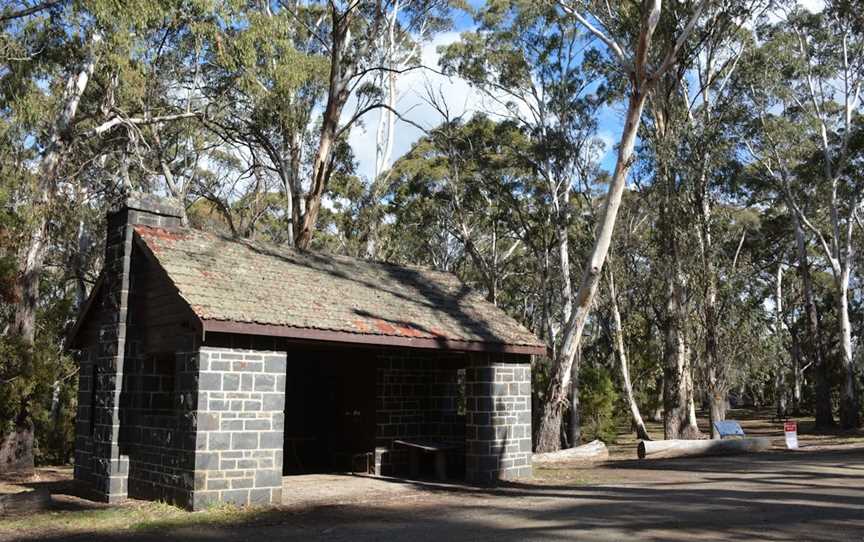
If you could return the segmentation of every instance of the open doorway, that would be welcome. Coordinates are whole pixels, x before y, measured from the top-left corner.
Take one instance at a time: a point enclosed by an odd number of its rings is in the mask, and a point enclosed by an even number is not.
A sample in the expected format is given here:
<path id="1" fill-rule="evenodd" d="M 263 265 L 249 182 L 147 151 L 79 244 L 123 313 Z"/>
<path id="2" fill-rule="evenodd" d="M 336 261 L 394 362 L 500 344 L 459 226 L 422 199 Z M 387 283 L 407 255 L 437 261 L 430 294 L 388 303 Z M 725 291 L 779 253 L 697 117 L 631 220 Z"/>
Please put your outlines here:
<path id="1" fill-rule="evenodd" d="M 334 350 L 289 352 L 287 365 L 283 460 L 283 475 L 355 471 L 364 469 L 368 454 L 375 448 L 375 358 L 364 351 Z"/>

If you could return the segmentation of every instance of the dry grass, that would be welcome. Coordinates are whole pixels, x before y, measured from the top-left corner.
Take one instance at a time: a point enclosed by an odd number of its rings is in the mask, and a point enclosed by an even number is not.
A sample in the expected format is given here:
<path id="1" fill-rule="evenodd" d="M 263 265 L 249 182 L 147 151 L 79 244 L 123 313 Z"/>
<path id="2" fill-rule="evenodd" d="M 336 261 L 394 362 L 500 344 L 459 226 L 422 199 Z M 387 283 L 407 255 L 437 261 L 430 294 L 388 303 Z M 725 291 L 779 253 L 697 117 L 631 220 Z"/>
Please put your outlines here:
<path id="1" fill-rule="evenodd" d="M 168 504 L 153 502 L 131 501 L 122 505 L 93 509 L 53 511 L 30 514 L 25 517 L 0 519 L 0 537 L 39 533 L 45 536 L 52 534 L 61 534 L 68 535 L 90 533 L 96 534 L 101 533 L 127 531 L 157 531 L 199 525 L 214 525 L 256 522 L 265 522 L 273 510 L 265 508 L 243 508 L 231 506 L 220 506 L 194 513 L 190 513 Z"/>

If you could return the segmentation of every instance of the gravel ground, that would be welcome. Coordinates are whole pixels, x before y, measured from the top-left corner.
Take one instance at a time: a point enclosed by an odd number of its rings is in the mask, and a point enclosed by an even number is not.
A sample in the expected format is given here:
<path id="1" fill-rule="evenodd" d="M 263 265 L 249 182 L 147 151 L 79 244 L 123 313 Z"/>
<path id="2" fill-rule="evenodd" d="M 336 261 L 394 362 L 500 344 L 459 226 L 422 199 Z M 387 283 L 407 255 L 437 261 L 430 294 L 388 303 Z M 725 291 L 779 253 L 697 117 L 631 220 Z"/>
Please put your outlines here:
<path id="1" fill-rule="evenodd" d="M 598 465 L 538 471 L 535 481 L 492 489 L 336 475 L 286 477 L 284 506 L 250 518 L 240 517 L 234 523 L 175 525 L 159 530 L 117 530 L 110 532 L 69 534 L 38 529 L 13 535 L 9 540 L 104 540 L 110 542 L 154 542 L 172 539 L 199 542 L 242 541 L 347 541 L 406 540 L 412 542 L 462 540 L 594 540 L 605 541 L 630 540 L 841 540 L 864 541 L 864 446 L 852 445 L 830 450 L 775 452 L 746 456 L 645 461 L 617 460 Z"/>

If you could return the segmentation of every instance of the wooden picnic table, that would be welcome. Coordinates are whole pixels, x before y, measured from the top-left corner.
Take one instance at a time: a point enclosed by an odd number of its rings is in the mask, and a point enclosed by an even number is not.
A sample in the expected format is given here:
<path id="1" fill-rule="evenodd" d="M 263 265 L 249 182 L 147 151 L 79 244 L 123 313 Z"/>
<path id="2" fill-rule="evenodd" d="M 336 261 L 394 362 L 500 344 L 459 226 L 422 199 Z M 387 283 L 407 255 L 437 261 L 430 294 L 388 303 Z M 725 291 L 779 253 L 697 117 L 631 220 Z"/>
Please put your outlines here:
<path id="1" fill-rule="evenodd" d="M 412 439 L 408 440 L 395 440 L 393 444 L 404 446 L 409 448 L 409 472 L 412 477 L 419 476 L 420 453 L 430 453 L 434 455 L 435 469 L 436 478 L 444 481 L 447 477 L 447 452 L 464 448 L 464 443 L 456 441 L 439 440 L 431 439 Z"/>

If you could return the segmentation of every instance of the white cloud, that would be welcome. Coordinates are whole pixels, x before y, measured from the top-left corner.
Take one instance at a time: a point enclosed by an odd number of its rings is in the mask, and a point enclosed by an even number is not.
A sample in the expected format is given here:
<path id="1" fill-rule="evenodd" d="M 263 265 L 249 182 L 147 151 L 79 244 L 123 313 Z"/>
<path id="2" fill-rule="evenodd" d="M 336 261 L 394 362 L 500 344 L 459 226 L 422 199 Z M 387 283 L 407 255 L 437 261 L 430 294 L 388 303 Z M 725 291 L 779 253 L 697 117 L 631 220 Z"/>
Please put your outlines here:
<path id="1" fill-rule="evenodd" d="M 818 13 L 824 10 L 825 6 L 824 0 L 799 0 L 798 4 L 804 8 L 812 13 Z"/>
<path id="2" fill-rule="evenodd" d="M 441 115 L 425 100 L 428 89 L 440 94 L 453 117 L 469 117 L 479 111 L 487 111 L 494 108 L 482 94 L 460 78 L 443 76 L 430 70 L 418 69 L 401 74 L 397 83 L 398 99 L 396 108 L 403 117 L 428 130 L 440 124 L 442 120 Z M 349 141 L 358 163 L 358 172 L 362 178 L 370 179 L 374 173 L 376 128 L 381 115 L 377 110 L 365 115 L 362 124 L 354 125 L 349 136 Z M 422 129 L 397 119 L 392 157 L 394 161 L 406 153 L 423 134 Z M 459 32 L 447 32 L 439 35 L 431 42 L 424 45 L 421 50 L 421 58 L 424 66 L 437 69 L 439 58 L 438 48 L 455 42 L 459 39 Z M 345 109 L 349 111 L 354 104 L 350 102 Z"/>
<path id="3" fill-rule="evenodd" d="M 441 115 L 425 100 L 429 88 L 442 96 L 452 117 L 468 118 L 478 112 L 502 115 L 507 113 L 503 100 L 494 100 L 482 92 L 472 87 L 464 80 L 457 77 L 446 77 L 430 70 L 420 69 L 402 74 L 397 83 L 399 97 L 396 108 L 402 116 L 428 130 L 440 124 L 442 120 Z M 358 164 L 357 170 L 360 176 L 368 180 L 374 175 L 376 131 L 380 116 L 377 110 L 366 115 L 362 122 L 353 127 L 349 136 L 349 141 Z M 602 167 L 611 171 L 615 164 L 615 146 L 618 142 L 623 115 L 614 105 L 601 108 L 599 116 L 599 129 L 597 137 L 605 144 L 605 150 L 600 159 Z M 423 134 L 421 130 L 411 124 L 397 120 L 392 158 L 393 162 L 406 153 Z M 458 41 L 460 32 L 449 32 L 438 35 L 432 42 L 425 44 L 421 50 L 422 65 L 437 69 L 440 56 L 438 48 Z M 520 104 L 521 113 L 528 114 L 528 107 Z M 350 112 L 355 103 L 349 103 L 345 110 Z"/>

